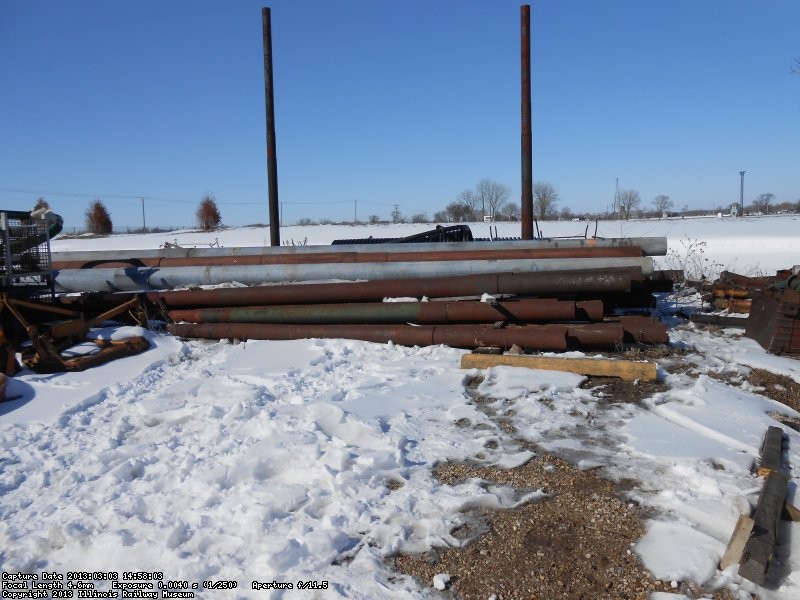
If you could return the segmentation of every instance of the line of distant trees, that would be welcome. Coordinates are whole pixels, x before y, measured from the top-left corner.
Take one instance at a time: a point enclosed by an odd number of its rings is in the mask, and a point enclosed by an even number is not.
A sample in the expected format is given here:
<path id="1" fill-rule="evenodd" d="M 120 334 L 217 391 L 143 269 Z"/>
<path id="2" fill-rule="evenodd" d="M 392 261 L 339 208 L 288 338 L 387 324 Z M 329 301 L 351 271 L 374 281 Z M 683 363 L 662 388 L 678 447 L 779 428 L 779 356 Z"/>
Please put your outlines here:
<path id="1" fill-rule="evenodd" d="M 544 180 L 533 184 L 533 217 L 539 221 L 556 220 L 577 220 L 649 218 L 658 218 L 680 216 L 699 216 L 711 214 L 757 214 L 800 213 L 800 199 L 794 202 L 787 201 L 776 203 L 774 193 L 761 193 L 747 206 L 741 207 L 737 201 L 725 207 L 719 206 L 710 211 L 706 209 L 690 209 L 686 204 L 679 208 L 667 194 L 657 194 L 651 202 L 652 208 L 644 208 L 640 193 L 634 189 L 618 190 L 611 211 L 574 213 L 569 207 L 559 207 L 561 198 L 554 185 Z M 366 222 L 370 224 L 393 223 L 457 223 L 489 221 L 519 221 L 521 216 L 520 202 L 510 201 L 511 190 L 509 186 L 487 179 L 481 179 L 473 189 L 466 189 L 442 210 L 436 212 L 430 217 L 425 213 L 418 213 L 405 217 L 396 205 L 388 221 L 374 214 L 370 215 Z M 85 212 L 85 230 L 96 235 L 109 235 L 114 229 L 110 213 L 101 199 L 94 199 Z M 196 227 L 204 231 L 209 231 L 222 227 L 221 216 L 215 196 L 207 192 L 201 198 L 195 212 Z M 354 221 L 336 221 L 326 218 L 315 220 L 308 217 L 297 219 L 297 225 L 305 225 L 354 223 Z M 34 209 L 51 208 L 44 198 L 39 198 Z M 144 231 L 144 227 L 133 231 L 128 228 L 129 232 Z"/>
<path id="2" fill-rule="evenodd" d="M 656 195 L 652 201 L 652 208 L 644 207 L 640 192 L 634 189 L 618 190 L 611 211 L 575 213 L 568 207 L 559 207 L 560 195 L 552 182 L 540 181 L 533 184 L 533 216 L 538 220 L 589 220 L 609 218 L 625 219 L 638 218 L 660 218 L 674 216 L 697 216 L 722 213 L 729 214 L 741 209 L 735 201 L 727 207 L 718 207 L 711 211 L 704 209 L 691 209 L 685 204 L 678 208 L 667 194 Z M 486 217 L 493 221 L 519 221 L 521 211 L 519 202 L 509 202 L 510 187 L 485 179 L 478 183 L 475 190 L 465 190 L 443 210 L 436 212 L 431 220 L 424 214 L 413 215 L 410 222 L 481 222 Z M 752 203 L 744 208 L 744 214 L 800 213 L 800 201 L 775 203 L 775 194 L 764 193 L 755 198 Z"/>

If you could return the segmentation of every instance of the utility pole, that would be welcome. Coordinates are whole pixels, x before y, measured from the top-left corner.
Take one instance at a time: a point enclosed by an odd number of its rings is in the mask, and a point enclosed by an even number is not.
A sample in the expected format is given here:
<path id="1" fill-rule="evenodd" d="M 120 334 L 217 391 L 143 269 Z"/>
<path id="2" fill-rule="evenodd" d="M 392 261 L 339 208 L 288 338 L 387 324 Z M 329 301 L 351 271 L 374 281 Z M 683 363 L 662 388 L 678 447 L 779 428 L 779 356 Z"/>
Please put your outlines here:
<path id="1" fill-rule="evenodd" d="M 530 24 L 530 4 L 520 6 L 520 27 L 521 53 L 520 57 L 521 71 L 521 209 L 520 217 L 521 221 L 521 236 L 523 240 L 533 240 L 533 201 L 532 144 L 531 101 L 531 65 L 530 61 L 531 49 Z M 485 217 L 485 206 L 481 213 Z"/>
<path id="2" fill-rule="evenodd" d="M 271 246 L 280 246 L 280 235 L 277 161 L 276 152 L 273 75 L 272 52 L 271 17 L 271 9 L 265 6 L 262 10 L 262 24 L 264 63 L 265 91 L 268 186 L 268 200 L 270 224 L 270 236 Z"/>
<path id="3" fill-rule="evenodd" d="M 144 202 L 145 198 L 141 197 L 142 214 L 143 222 L 143 233 L 147 232 L 146 226 L 145 213 L 145 206 Z"/>
<path id="4" fill-rule="evenodd" d="M 615 191 L 614 208 L 613 213 L 616 214 L 618 210 L 619 194 L 619 178 L 616 178 L 616 186 Z"/>
<path id="5" fill-rule="evenodd" d="M 354 224 L 358 222 L 357 213 L 357 206 L 358 200 L 356 199 L 354 199 Z"/>
<path id="6" fill-rule="evenodd" d="M 744 183 L 744 179 L 745 171 L 740 171 L 740 200 L 739 215 L 743 217 L 743 199 Z"/>

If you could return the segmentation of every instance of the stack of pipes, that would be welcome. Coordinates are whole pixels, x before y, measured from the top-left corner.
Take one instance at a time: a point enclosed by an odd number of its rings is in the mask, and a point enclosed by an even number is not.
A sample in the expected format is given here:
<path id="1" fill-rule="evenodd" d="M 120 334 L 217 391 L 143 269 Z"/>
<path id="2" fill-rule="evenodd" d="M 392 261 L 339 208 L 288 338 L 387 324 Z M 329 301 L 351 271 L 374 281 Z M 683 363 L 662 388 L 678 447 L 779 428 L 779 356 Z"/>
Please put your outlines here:
<path id="1" fill-rule="evenodd" d="M 731 313 L 750 314 L 754 295 L 776 282 L 787 279 L 791 274 L 791 270 L 779 270 L 775 276 L 769 277 L 750 277 L 727 271 L 723 271 L 717 280 L 712 283 L 710 294 L 703 297 L 707 301 L 717 310 L 726 310 Z"/>
<path id="2" fill-rule="evenodd" d="M 184 249 L 103 253 L 61 253 L 54 256 L 56 290 L 64 292 L 106 291 L 121 292 L 144 292 L 148 301 L 161 307 L 171 322 L 167 330 L 182 337 L 260 339 L 343 338 L 411 345 L 445 344 L 462 348 L 490 347 L 550 350 L 613 348 L 628 343 L 667 343 L 666 327 L 646 317 L 605 317 L 604 301 L 642 289 L 653 270 L 651 255 L 667 253 L 664 238 L 584 239 L 417 244 L 349 245 L 300 247 Z M 228 284 L 236 287 L 195 288 Z"/>

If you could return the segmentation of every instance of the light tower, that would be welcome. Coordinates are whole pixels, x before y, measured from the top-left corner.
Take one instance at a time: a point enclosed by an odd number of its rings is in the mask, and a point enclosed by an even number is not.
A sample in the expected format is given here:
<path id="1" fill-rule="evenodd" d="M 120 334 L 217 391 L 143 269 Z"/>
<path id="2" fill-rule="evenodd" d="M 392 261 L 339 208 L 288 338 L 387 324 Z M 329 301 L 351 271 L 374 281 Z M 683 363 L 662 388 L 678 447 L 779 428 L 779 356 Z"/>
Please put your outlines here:
<path id="1" fill-rule="evenodd" d="M 744 183 L 744 179 L 745 171 L 740 171 L 740 196 L 739 215 L 743 217 L 743 199 Z"/>

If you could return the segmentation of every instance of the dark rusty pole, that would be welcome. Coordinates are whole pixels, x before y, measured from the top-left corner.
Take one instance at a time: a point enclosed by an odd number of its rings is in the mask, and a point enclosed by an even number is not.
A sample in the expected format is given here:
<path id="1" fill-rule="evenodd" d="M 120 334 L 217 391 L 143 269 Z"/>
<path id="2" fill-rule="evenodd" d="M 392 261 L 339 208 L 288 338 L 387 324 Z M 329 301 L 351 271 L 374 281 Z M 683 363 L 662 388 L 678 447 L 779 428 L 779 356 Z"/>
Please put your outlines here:
<path id="1" fill-rule="evenodd" d="M 271 17 L 270 8 L 264 6 L 262 14 L 265 88 L 266 108 L 267 154 L 270 236 L 271 246 L 280 246 L 280 229 L 277 169 L 274 106 L 272 54 Z"/>
<path id="2" fill-rule="evenodd" d="M 522 192 L 521 197 L 521 236 L 523 240 L 533 240 L 532 157 L 531 95 L 530 32 L 530 5 L 521 5 L 521 19 L 521 175 Z"/>

